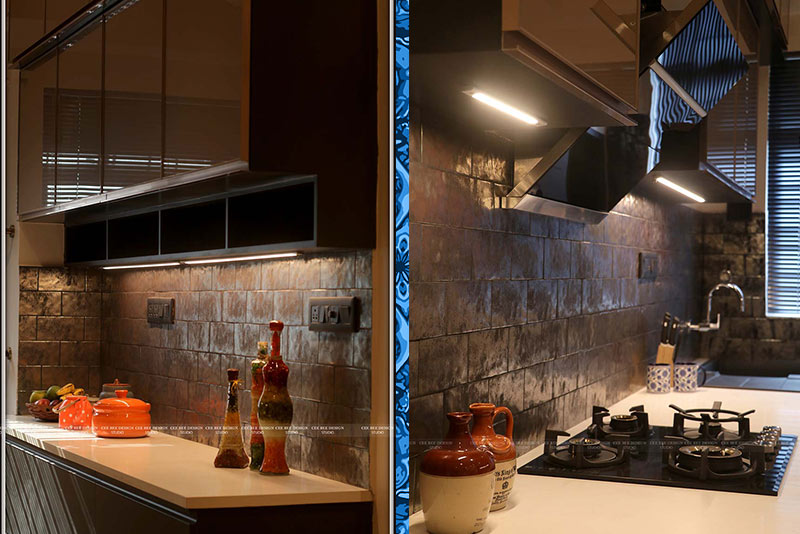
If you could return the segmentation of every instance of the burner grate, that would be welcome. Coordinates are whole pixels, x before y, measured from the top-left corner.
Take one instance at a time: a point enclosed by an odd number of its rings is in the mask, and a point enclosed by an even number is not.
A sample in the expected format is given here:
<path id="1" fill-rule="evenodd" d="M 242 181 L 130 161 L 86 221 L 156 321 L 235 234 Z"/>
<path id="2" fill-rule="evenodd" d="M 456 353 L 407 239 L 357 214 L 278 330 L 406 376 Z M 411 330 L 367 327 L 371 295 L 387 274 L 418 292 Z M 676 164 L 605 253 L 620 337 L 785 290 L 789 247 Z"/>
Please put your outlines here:
<path id="1" fill-rule="evenodd" d="M 736 478 L 719 480 L 692 478 L 670 471 L 662 462 L 664 443 L 671 441 L 668 437 L 674 430 L 670 427 L 652 426 L 649 437 L 641 439 L 630 439 L 628 462 L 600 467 L 590 467 L 580 468 L 558 465 L 547 461 L 545 453 L 517 469 L 520 474 L 561 477 L 700 489 L 763 495 L 777 495 L 796 443 L 797 437 L 792 435 L 781 435 L 778 439 L 779 444 L 774 455 L 766 454 L 765 472 L 745 478 Z M 682 444 L 696 446 L 701 444 L 696 441 L 689 441 L 679 438 Z M 591 436 L 586 431 L 572 437 L 572 439 Z M 761 434 L 750 434 L 749 439 L 757 438 Z M 725 446 L 713 441 L 706 445 Z M 745 446 L 742 442 L 735 446 Z"/>

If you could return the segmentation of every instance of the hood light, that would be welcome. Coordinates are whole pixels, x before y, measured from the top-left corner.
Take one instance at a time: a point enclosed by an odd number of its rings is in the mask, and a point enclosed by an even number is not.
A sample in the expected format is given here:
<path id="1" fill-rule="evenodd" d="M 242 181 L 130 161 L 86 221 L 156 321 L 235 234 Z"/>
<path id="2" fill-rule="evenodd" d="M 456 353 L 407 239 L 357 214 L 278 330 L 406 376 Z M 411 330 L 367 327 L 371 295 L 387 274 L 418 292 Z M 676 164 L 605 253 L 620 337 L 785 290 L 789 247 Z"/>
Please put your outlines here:
<path id="1" fill-rule="evenodd" d="M 480 91 L 466 92 L 473 98 L 489 106 L 530 125 L 534 125 L 545 126 L 544 122 L 510 105 Z"/>
<path id="2" fill-rule="evenodd" d="M 207 259 L 187 260 L 181 263 L 191 265 L 221 263 L 247 261 L 266 259 L 273 259 L 295 257 L 300 254 L 296 252 L 290 252 L 286 253 L 279 253 L 260 255 L 236 257 L 228 257 Z"/>
<path id="3" fill-rule="evenodd" d="M 665 178 L 661 177 L 657 177 L 655 181 L 699 203 L 703 203 L 706 202 L 704 198 Z"/>
<path id="4" fill-rule="evenodd" d="M 179 266 L 181 262 L 167 262 L 163 263 L 143 264 L 123 265 L 104 266 L 103 269 L 106 270 L 133 269 L 146 268 L 169 267 L 175 266 Z"/>

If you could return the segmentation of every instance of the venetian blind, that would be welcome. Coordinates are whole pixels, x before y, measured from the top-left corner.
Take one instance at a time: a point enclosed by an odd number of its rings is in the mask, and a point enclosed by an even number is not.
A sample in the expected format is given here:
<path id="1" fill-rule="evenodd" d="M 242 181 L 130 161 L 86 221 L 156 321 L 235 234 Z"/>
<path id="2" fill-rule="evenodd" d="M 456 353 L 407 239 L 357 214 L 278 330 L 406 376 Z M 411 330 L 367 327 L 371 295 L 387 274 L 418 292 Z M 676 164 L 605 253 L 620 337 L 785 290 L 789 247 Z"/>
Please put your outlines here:
<path id="1" fill-rule="evenodd" d="M 708 114 L 707 160 L 730 178 L 751 192 L 755 194 L 756 174 L 757 91 L 758 67 L 756 63 L 748 65 L 748 70 L 733 88 L 717 104 Z"/>
<path id="2" fill-rule="evenodd" d="M 768 172 L 767 186 L 767 315 L 775 317 L 800 317 L 800 61 L 787 61 L 771 67 L 770 82 Z"/>

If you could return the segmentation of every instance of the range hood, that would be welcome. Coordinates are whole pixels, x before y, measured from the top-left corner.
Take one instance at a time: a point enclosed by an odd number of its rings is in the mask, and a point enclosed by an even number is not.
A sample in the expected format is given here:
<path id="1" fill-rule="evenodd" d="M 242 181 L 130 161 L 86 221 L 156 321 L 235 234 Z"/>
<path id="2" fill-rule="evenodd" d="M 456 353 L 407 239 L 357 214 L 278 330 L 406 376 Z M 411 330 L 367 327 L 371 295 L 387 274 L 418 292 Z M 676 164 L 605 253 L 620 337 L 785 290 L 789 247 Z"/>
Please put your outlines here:
<path id="1" fill-rule="evenodd" d="M 648 176 L 644 189 L 654 189 L 657 178 L 667 179 L 671 183 L 691 192 L 700 197 L 706 202 L 725 203 L 743 203 L 752 202 L 754 194 L 719 170 L 716 166 L 709 162 L 708 151 L 708 120 L 704 119 L 697 125 L 687 123 L 671 125 L 669 129 L 663 132 L 661 155 L 660 161 Z M 675 202 L 686 202 L 686 195 L 659 186 L 659 194 L 668 194 Z"/>
<path id="2" fill-rule="evenodd" d="M 638 126 L 562 130 L 561 135 L 545 152 L 532 153 L 524 146 L 516 145 L 515 186 L 507 196 L 494 199 L 493 206 L 546 214 L 593 224 L 600 222 L 615 205 L 647 176 L 643 189 L 648 189 L 658 176 L 668 177 L 690 189 L 700 191 L 708 202 L 749 202 L 753 196 L 707 161 L 705 117 L 747 71 L 747 61 L 715 1 L 693 0 L 682 11 L 670 12 L 660 7 L 656 13 L 642 13 L 642 38 L 639 114 L 632 116 Z M 659 193 L 665 188 L 657 185 Z"/>

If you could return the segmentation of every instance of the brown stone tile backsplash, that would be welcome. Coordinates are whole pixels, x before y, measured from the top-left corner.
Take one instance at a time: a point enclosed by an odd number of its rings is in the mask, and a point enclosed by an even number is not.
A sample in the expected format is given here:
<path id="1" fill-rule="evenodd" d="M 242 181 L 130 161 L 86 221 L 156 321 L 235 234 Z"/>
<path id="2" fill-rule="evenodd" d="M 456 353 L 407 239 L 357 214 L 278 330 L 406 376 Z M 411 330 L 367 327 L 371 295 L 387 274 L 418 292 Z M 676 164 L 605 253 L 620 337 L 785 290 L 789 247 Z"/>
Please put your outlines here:
<path id="1" fill-rule="evenodd" d="M 422 452 L 445 434 L 445 412 L 466 410 L 470 402 L 487 401 L 508 406 L 515 417 L 515 437 L 520 454 L 541 443 L 545 428 L 567 428 L 589 416 L 592 404 L 612 404 L 643 385 L 646 361 L 655 355 L 660 317 L 666 310 L 685 318 L 695 309 L 694 240 L 699 218 L 683 207 L 665 205 L 635 194 L 627 195 L 600 225 L 586 225 L 540 215 L 485 208 L 485 201 L 494 194 L 506 194 L 513 184 L 513 146 L 488 134 L 471 136 L 438 120 L 425 121 L 415 111 L 412 122 L 410 182 L 411 194 L 411 400 L 410 404 L 412 491 L 415 512 L 419 507 L 416 474 Z M 638 255 L 642 251 L 658 253 L 660 274 L 655 281 L 638 280 Z"/>
<path id="2" fill-rule="evenodd" d="M 703 215 L 702 232 L 697 235 L 697 246 L 701 251 L 700 259 L 702 267 L 697 274 L 700 289 L 697 316 L 705 316 L 706 294 L 719 280 L 719 271 L 729 268 L 734 282 L 742 288 L 745 296 L 745 312 L 740 311 L 737 298 L 730 292 L 721 291 L 715 295 L 712 316 L 722 313 L 720 332 L 703 334 L 700 347 L 703 355 L 716 360 L 720 371 L 724 373 L 763 376 L 783 376 L 800 372 L 800 320 L 788 318 L 767 318 L 765 295 L 765 214 L 754 213 L 749 219 L 730 221 L 723 215 Z"/>
<path id="3" fill-rule="evenodd" d="M 21 268 L 19 393 L 21 412 L 32 390 L 70 381 L 97 395 L 102 383 L 117 378 L 131 383 L 135 394 L 152 404 L 152 423 L 180 436 L 216 446 L 219 436 L 201 426 L 221 424 L 224 412 L 227 367 L 239 368 L 246 385 L 239 398 L 246 441 L 249 437 L 250 381 L 249 363 L 256 355 L 258 340 L 269 340 L 268 321 L 279 318 L 286 324 L 281 349 L 290 368 L 289 389 L 294 401 L 294 432 L 286 442 L 289 466 L 363 487 L 369 484 L 368 434 L 359 428 L 369 423 L 371 338 L 371 253 L 355 252 L 284 260 L 210 266 L 105 272 L 79 269 Z M 357 334 L 321 333 L 308 331 L 307 302 L 311 296 L 357 295 L 361 303 L 361 329 Z M 173 297 L 176 301 L 176 321 L 174 325 L 150 326 L 146 321 L 146 298 L 153 296 Z M 313 426 L 339 425 L 343 430 L 326 434 Z M 196 427 L 190 432 L 181 431 L 178 426 Z"/>
<path id="4" fill-rule="evenodd" d="M 90 391 L 100 390 L 100 375 L 101 357 L 100 344 L 101 298 L 99 273 L 82 269 L 64 269 L 20 267 L 18 405 L 23 413 L 31 391 L 48 387 L 53 384 L 61 385 L 71 382 Z"/>

